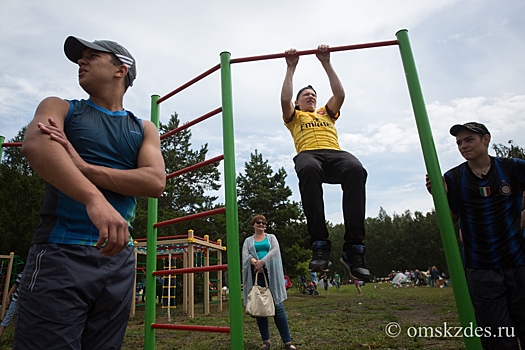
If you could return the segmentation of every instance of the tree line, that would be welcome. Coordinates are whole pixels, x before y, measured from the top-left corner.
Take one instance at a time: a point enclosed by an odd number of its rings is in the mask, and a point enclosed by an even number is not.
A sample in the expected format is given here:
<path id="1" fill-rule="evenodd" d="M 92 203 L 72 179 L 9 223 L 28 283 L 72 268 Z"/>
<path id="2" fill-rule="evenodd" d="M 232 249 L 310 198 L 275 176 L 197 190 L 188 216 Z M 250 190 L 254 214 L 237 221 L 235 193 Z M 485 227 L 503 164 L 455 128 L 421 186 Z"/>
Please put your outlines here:
<path id="1" fill-rule="evenodd" d="M 287 173 L 283 167 L 274 171 L 262 154 L 255 149 L 237 177 L 239 225 L 239 247 L 253 232 L 250 221 L 254 214 L 264 214 L 268 220 L 267 232 L 275 234 L 279 241 L 286 274 L 292 278 L 306 273 L 311 255 L 305 217 L 300 203 L 290 199 L 292 191 L 286 184 Z M 435 265 L 444 273 L 448 271 L 435 212 L 426 213 L 406 211 L 400 214 L 389 215 L 382 207 L 377 217 L 369 217 L 365 220 L 367 256 L 367 263 L 374 277 L 386 277 L 391 270 L 422 269 Z M 25 261 L 34 229 L 39 225 L 39 210 L 44 192 L 44 182 L 31 168 L 21 153 L 20 148 L 5 148 L 3 160 L 0 166 L 0 236 L 0 254 L 16 253 Z M 210 192 L 221 190 L 220 172 L 216 163 L 168 180 L 164 193 L 158 202 L 158 222 L 225 206 Z M 161 141 L 161 148 L 165 161 L 167 174 L 206 160 L 209 145 L 205 144 L 196 149 L 192 147 L 190 130 L 186 130 Z M 227 246 L 226 227 L 224 214 L 158 228 L 158 237 L 185 234 L 191 228 L 197 236 L 209 235 L 211 240 L 221 239 Z M 338 262 L 343 246 L 344 225 L 327 222 L 332 244 L 332 259 L 334 263 L 330 268 L 331 275 L 337 271 L 345 278 L 346 271 Z M 146 237 L 147 217 L 147 198 L 137 198 L 137 213 L 132 234 L 136 238 Z M 508 146 L 494 143 L 493 148 L 498 156 L 525 158 L 523 149 L 510 140 Z M 175 112 L 166 124 L 160 123 L 159 129 L 161 134 L 178 127 L 181 121 Z M 21 142 L 27 127 L 23 127 L 11 142 Z M 228 258 L 224 255 L 225 264 Z"/>

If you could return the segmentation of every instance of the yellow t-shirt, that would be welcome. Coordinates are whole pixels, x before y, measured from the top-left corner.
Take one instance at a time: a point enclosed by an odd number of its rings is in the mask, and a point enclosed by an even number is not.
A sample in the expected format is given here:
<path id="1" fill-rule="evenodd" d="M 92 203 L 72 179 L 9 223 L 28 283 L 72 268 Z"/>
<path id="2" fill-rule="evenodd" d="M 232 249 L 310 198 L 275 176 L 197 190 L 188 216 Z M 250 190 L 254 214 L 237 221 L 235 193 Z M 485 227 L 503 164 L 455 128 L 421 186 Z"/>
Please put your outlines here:
<path id="1" fill-rule="evenodd" d="M 329 116 L 325 106 L 316 110 L 315 112 L 309 112 L 296 110 L 293 119 L 288 124 L 285 120 L 285 126 L 289 129 L 294 140 L 295 146 L 297 153 L 307 150 L 329 149 L 340 150 L 335 122 L 339 116 L 338 111 L 333 118 Z"/>

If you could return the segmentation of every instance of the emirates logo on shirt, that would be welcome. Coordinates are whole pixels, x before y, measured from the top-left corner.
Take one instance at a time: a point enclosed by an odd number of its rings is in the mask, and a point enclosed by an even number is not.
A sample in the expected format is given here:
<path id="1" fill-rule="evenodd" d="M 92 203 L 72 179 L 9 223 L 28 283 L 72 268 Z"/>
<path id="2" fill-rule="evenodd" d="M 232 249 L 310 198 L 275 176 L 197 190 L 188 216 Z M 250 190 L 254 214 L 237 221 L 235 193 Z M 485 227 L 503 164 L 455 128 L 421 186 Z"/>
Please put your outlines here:
<path id="1" fill-rule="evenodd" d="M 313 122 L 306 123 L 302 123 L 300 127 L 301 131 L 302 130 L 310 128 L 315 128 L 324 127 L 333 128 L 333 127 L 330 123 L 326 122 L 312 121 Z"/>

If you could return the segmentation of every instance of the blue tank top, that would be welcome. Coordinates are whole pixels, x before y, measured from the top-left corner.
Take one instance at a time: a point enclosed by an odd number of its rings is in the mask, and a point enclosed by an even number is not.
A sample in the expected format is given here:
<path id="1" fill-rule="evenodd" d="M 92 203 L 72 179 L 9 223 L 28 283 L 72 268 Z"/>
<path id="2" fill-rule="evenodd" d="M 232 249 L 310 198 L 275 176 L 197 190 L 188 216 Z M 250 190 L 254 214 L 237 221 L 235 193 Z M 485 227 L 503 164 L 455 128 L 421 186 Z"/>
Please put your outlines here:
<path id="1" fill-rule="evenodd" d="M 254 246 L 259 260 L 265 257 L 268 253 L 270 249 L 270 245 L 267 237 L 265 235 L 265 238 L 261 241 L 254 241 Z"/>
<path id="2" fill-rule="evenodd" d="M 64 124 L 64 131 L 69 141 L 81 157 L 88 163 L 118 169 L 133 169 L 137 167 L 137 158 L 144 136 L 142 121 L 134 116 L 131 112 L 125 110 L 113 112 L 96 105 L 89 100 L 71 100 L 69 111 Z M 41 221 L 34 233 L 32 243 L 54 243 L 87 245 L 91 246 L 95 245 L 99 237 L 98 229 L 93 225 L 87 214 L 85 205 L 70 198 L 50 184 L 46 182 L 46 186 L 44 198 L 40 211 Z M 135 217 L 136 201 L 135 197 L 122 195 L 105 189 L 99 188 L 105 197 L 128 223 L 130 233 L 132 229 L 132 223 Z M 130 245 L 133 242 L 130 234 Z"/>

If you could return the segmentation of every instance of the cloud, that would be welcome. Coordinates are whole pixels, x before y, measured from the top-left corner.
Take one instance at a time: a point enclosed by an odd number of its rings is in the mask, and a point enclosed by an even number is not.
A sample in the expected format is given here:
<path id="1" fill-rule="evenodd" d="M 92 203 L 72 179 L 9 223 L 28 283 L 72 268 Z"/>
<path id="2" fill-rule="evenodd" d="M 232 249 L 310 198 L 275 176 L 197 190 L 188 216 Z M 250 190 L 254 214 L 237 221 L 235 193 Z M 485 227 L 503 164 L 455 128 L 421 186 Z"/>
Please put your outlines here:
<path id="1" fill-rule="evenodd" d="M 407 125 L 398 125 L 394 123 L 388 123 L 384 125 L 371 124 L 366 127 L 361 134 L 351 134 L 343 133 L 340 137 L 341 145 L 346 149 L 350 149 L 363 156 L 379 153 L 405 153 L 410 151 L 419 144 L 417 134 Z"/>
<path id="2" fill-rule="evenodd" d="M 456 151 L 454 139 L 449 133 L 450 127 L 455 124 L 462 124 L 471 121 L 476 121 L 484 123 L 488 128 L 491 133 L 492 143 L 505 143 L 511 139 L 515 140 L 518 144 L 524 144 L 525 140 L 521 132 L 525 126 L 525 119 L 521 116 L 525 115 L 525 95 L 505 94 L 501 96 L 491 97 L 483 97 L 459 98 L 446 103 L 434 101 L 426 107 L 428 111 L 438 152 L 446 152 L 452 148 Z"/>

